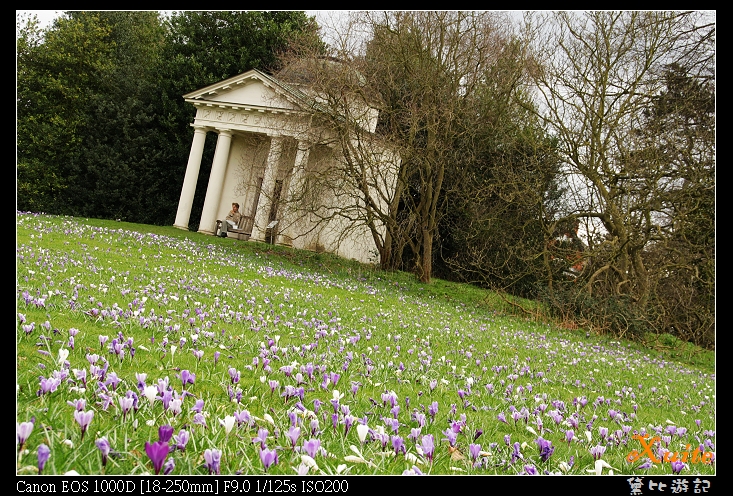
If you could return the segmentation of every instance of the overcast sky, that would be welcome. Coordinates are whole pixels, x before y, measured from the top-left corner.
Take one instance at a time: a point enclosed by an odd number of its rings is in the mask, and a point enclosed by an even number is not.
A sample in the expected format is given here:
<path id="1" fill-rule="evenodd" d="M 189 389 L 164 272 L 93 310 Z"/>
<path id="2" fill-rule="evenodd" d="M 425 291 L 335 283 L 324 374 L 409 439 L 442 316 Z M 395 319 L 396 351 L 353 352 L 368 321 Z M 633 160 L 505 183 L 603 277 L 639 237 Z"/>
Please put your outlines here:
<path id="1" fill-rule="evenodd" d="M 48 27 L 52 22 L 56 18 L 60 16 L 63 12 L 63 10 L 16 10 L 16 14 L 25 13 L 29 13 L 37 15 L 38 18 L 42 27 Z M 307 14 L 311 16 L 316 16 L 317 20 L 322 12 L 330 12 L 328 11 L 310 11 L 306 10 Z M 160 11 L 163 12 L 170 12 L 168 11 Z"/>

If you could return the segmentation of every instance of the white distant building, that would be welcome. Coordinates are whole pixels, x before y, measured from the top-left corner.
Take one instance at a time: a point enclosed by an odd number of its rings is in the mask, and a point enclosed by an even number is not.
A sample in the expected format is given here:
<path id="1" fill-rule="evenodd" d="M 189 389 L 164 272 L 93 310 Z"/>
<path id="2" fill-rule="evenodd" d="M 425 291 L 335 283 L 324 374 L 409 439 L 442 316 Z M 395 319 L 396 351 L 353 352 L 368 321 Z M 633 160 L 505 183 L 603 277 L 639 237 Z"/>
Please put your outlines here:
<path id="1" fill-rule="evenodd" d="M 210 131 L 218 134 L 216 147 L 198 232 L 213 235 L 217 232 L 217 220 L 224 220 L 233 202 L 237 202 L 246 221 L 240 233 L 228 233 L 230 237 L 285 245 L 308 250 L 325 251 L 366 263 L 375 262 L 373 235 L 366 227 L 339 215 L 331 216 L 322 213 L 337 210 L 350 195 L 317 193 L 321 208 L 318 215 L 303 209 L 294 199 L 301 197 L 309 176 L 327 168 L 338 152 L 324 142 L 313 142 L 315 136 L 325 136 L 329 133 L 313 132 L 313 111 L 318 105 L 317 101 L 294 85 L 286 84 L 258 70 L 250 71 L 184 95 L 185 100 L 196 107 L 193 139 L 174 226 L 187 231 L 206 137 Z M 378 113 L 369 108 L 361 124 L 362 131 L 374 133 Z"/>

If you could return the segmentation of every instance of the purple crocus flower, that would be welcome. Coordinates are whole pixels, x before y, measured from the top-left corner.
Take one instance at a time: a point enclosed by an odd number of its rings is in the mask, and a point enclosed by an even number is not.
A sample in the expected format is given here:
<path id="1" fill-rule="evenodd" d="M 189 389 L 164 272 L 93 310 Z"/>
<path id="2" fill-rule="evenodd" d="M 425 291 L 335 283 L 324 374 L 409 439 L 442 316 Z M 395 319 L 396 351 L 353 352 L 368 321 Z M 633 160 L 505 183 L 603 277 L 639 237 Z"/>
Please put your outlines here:
<path id="1" fill-rule="evenodd" d="M 642 469 L 645 470 L 651 468 L 653 465 L 650 458 L 646 458 L 644 462 L 636 468 L 638 469 Z"/>
<path id="2" fill-rule="evenodd" d="M 201 413 L 203 409 L 204 405 L 204 400 L 202 399 L 197 399 L 194 405 L 190 410 L 197 413 Z"/>
<path id="3" fill-rule="evenodd" d="M 271 450 L 267 448 L 260 450 L 260 457 L 266 472 L 272 464 L 278 464 L 278 456 L 276 450 Z"/>
<path id="4" fill-rule="evenodd" d="M 16 423 L 16 436 L 18 447 L 18 451 L 22 450 L 25 443 L 33 430 L 34 424 L 33 422 L 21 422 L 20 424 Z"/>
<path id="5" fill-rule="evenodd" d="M 476 462 L 480 454 L 481 450 L 481 445 L 472 443 L 470 444 L 469 445 L 469 451 L 472 461 Z"/>
<path id="6" fill-rule="evenodd" d="M 190 436 L 189 432 L 183 429 L 181 429 L 178 434 L 173 436 L 173 441 L 175 445 L 175 448 L 184 451 L 189 440 Z"/>
<path id="7" fill-rule="evenodd" d="M 94 410 L 86 411 L 81 411 L 77 410 L 74 412 L 74 416 L 81 429 L 81 439 L 83 440 L 86 431 L 93 418 L 94 414 Z"/>
<path id="8" fill-rule="evenodd" d="M 175 468 L 175 460 L 172 458 L 168 458 L 164 464 L 163 469 L 163 475 L 170 475 L 173 471 Z"/>
<path id="9" fill-rule="evenodd" d="M 565 433 L 565 440 L 568 442 L 569 446 L 575 436 L 573 430 L 567 430 Z"/>
<path id="10" fill-rule="evenodd" d="M 455 447 L 455 446 L 457 439 L 457 432 L 453 431 L 453 430 L 449 428 L 442 432 L 446 437 L 443 439 L 448 441 L 451 447 Z"/>
<path id="11" fill-rule="evenodd" d="M 673 474 L 678 474 L 686 467 L 685 463 L 679 460 L 676 460 L 671 462 L 671 466 Z"/>
<path id="12" fill-rule="evenodd" d="M 297 441 L 300 436 L 301 432 L 300 428 L 296 426 L 291 426 L 288 431 L 287 436 L 290 441 L 291 441 L 292 447 L 295 447 Z"/>
<path id="13" fill-rule="evenodd" d="M 595 446 L 590 448 L 589 450 L 594 459 L 596 460 L 600 459 L 603 454 L 605 453 L 606 449 L 606 447 L 601 445 L 597 445 Z"/>
<path id="14" fill-rule="evenodd" d="M 438 403 L 439 402 L 435 401 L 428 406 L 428 413 L 432 420 L 434 421 L 435 417 L 438 412 Z"/>
<path id="15" fill-rule="evenodd" d="M 159 475 L 169 451 L 168 443 L 159 441 L 152 443 L 145 441 L 145 450 L 147 455 L 153 464 L 155 474 Z"/>
<path id="16" fill-rule="evenodd" d="M 261 450 L 266 448 L 266 440 L 269 433 L 269 431 L 263 428 L 258 429 L 258 433 L 257 437 L 253 438 L 253 443 L 260 443 Z"/>
<path id="17" fill-rule="evenodd" d="M 106 465 L 108 456 L 111 450 L 110 444 L 106 437 L 103 437 L 96 440 L 95 443 L 97 447 L 101 452 L 102 456 L 102 466 L 105 467 Z"/>
<path id="18" fill-rule="evenodd" d="M 50 449 L 46 444 L 42 443 L 38 447 L 37 451 L 38 467 L 38 474 L 42 476 L 43 469 L 46 463 L 50 456 Z"/>
<path id="19" fill-rule="evenodd" d="M 421 445 L 423 453 L 427 459 L 431 462 L 433 461 L 434 451 L 434 438 L 432 434 L 422 435 L 421 441 Z"/>
<path id="20" fill-rule="evenodd" d="M 207 422 L 206 424 L 205 416 L 200 412 L 199 412 L 194 415 L 193 419 L 193 423 L 199 425 L 203 425 L 201 426 L 207 427 Z"/>
<path id="21" fill-rule="evenodd" d="M 309 440 L 304 443 L 303 448 L 306 452 L 311 458 L 315 458 L 316 454 L 319 452 L 321 444 L 321 440 L 314 438 Z"/>
<path id="22" fill-rule="evenodd" d="M 513 465 L 518 459 L 523 459 L 523 455 L 522 455 L 520 450 L 521 446 L 519 442 L 515 442 L 513 446 L 513 452 L 511 456 L 511 461 L 509 462 Z"/>
<path id="23" fill-rule="evenodd" d="M 188 370 L 182 370 L 180 376 L 180 378 L 182 382 L 182 387 L 184 387 L 185 389 L 186 384 L 194 384 L 196 376 Z"/>
<path id="24" fill-rule="evenodd" d="M 320 430 L 319 427 L 319 423 L 318 419 L 314 418 L 309 422 L 310 432 L 312 436 L 316 436 L 318 435 Z"/>
<path id="25" fill-rule="evenodd" d="M 118 400 L 123 413 L 123 422 L 126 418 L 127 413 L 132 409 L 134 402 L 134 398 L 127 396 L 119 396 Z"/>
<path id="26" fill-rule="evenodd" d="M 552 445 L 551 441 L 543 439 L 542 437 L 538 437 L 536 441 L 538 445 L 540 452 L 540 458 L 542 462 L 546 462 L 554 452 L 555 448 Z"/>
<path id="27" fill-rule="evenodd" d="M 525 464 L 524 469 L 525 474 L 530 475 L 538 475 L 538 472 L 535 466 L 533 465 L 526 465 Z"/>
<path id="28" fill-rule="evenodd" d="M 608 434 L 608 428 L 604 427 L 599 427 L 599 434 L 601 438 L 601 440 L 605 440 Z"/>
<path id="29" fill-rule="evenodd" d="M 220 475 L 220 468 L 221 452 L 216 449 L 206 449 L 204 453 L 204 457 L 206 465 L 210 475 L 213 474 Z"/>
<path id="30" fill-rule="evenodd" d="M 416 443 L 419 438 L 421 433 L 421 428 L 411 428 L 411 431 L 407 438 L 412 441 Z"/>
<path id="31" fill-rule="evenodd" d="M 238 424 L 239 425 L 246 424 L 244 425 L 249 426 L 252 420 L 249 410 L 243 410 L 234 412 L 234 417 Z"/>
<path id="32" fill-rule="evenodd" d="M 172 426 L 168 425 L 163 425 L 158 428 L 159 440 L 162 443 L 167 443 L 171 440 L 174 430 Z"/>
<path id="33" fill-rule="evenodd" d="M 406 453 L 406 447 L 405 447 L 403 438 L 395 435 L 396 436 L 391 436 L 391 440 L 393 448 L 395 452 L 395 455 L 399 455 L 401 453 L 399 452 Z"/>

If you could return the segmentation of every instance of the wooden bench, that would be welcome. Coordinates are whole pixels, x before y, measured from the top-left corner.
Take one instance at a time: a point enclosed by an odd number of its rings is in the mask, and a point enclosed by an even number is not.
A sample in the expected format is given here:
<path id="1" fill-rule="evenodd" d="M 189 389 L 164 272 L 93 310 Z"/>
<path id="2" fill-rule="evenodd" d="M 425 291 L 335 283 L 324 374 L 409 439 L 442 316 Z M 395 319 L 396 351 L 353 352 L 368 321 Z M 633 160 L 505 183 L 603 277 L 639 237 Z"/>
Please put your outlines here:
<path id="1" fill-rule="evenodd" d="M 242 218 L 243 220 L 241 229 L 227 229 L 227 237 L 245 241 L 249 239 L 251 235 L 254 219 L 250 216 L 243 216 Z M 222 231 L 225 221 L 217 220 L 216 223 L 216 233 L 217 235 Z"/>

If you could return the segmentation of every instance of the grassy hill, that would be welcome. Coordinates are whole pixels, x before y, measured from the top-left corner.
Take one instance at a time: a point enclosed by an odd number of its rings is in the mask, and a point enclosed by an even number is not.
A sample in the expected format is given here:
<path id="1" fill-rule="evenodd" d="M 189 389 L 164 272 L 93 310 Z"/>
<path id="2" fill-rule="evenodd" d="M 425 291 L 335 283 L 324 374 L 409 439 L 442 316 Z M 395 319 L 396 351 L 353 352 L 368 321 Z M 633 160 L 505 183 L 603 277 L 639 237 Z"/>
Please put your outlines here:
<path id="1" fill-rule="evenodd" d="M 404 272 L 387 273 L 330 255 L 210 236 L 163 227 L 99 220 L 18 213 L 16 249 L 16 343 L 17 425 L 32 431 L 18 440 L 18 474 L 38 473 L 38 450 L 42 444 L 52 451 L 42 473 L 119 474 L 164 473 L 179 474 L 393 474 L 414 473 L 449 474 L 596 473 L 651 474 L 715 474 L 715 355 L 663 336 L 642 345 L 515 314 L 516 303 L 530 309 L 534 302 L 514 300 L 467 285 L 437 280 L 426 286 Z M 657 459 L 638 459 L 643 435 L 658 436 Z M 679 453 L 689 451 L 682 468 L 663 452 Z"/>

